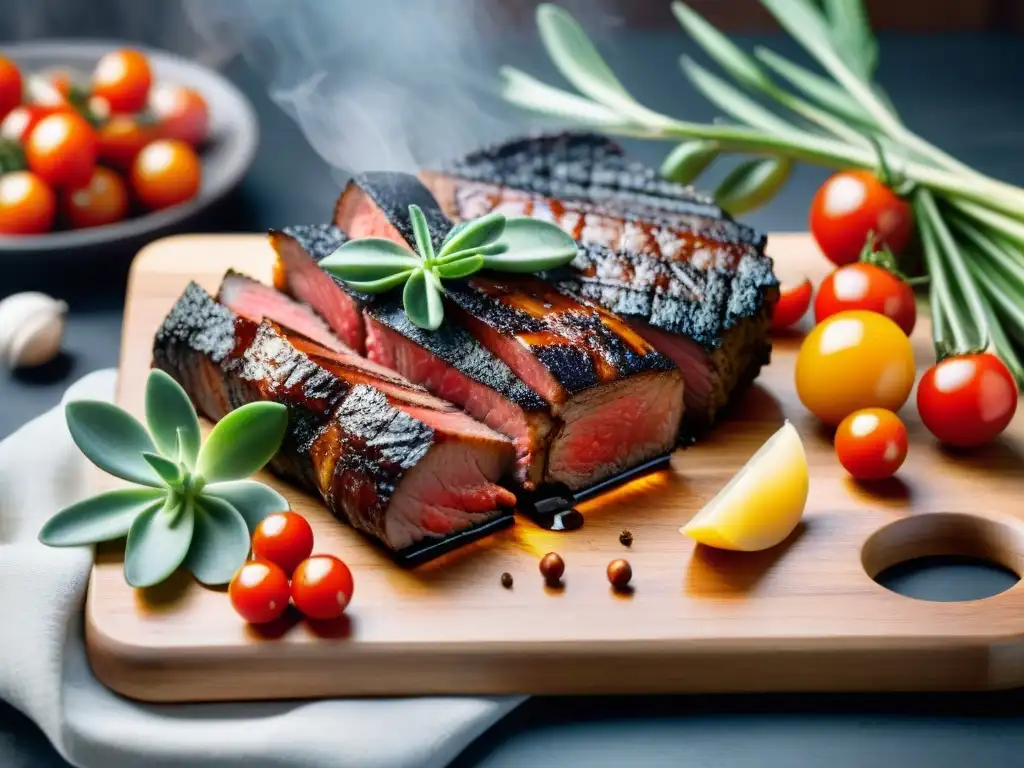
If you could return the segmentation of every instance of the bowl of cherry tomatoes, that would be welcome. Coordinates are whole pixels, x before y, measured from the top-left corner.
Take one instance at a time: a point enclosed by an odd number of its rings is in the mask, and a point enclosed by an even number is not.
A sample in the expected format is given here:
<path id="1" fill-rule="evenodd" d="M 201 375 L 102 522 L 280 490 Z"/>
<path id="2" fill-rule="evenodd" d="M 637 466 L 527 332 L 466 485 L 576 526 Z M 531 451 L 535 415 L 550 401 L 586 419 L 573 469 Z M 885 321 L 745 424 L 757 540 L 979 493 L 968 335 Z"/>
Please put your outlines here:
<path id="1" fill-rule="evenodd" d="M 258 142 L 257 120 L 249 102 L 232 84 L 212 70 L 168 53 L 100 43 L 56 42 L 6 46 L 0 50 L 0 253 L 70 252 L 114 244 L 139 246 L 154 237 L 169 233 L 225 195 L 242 179 L 252 162 Z"/>

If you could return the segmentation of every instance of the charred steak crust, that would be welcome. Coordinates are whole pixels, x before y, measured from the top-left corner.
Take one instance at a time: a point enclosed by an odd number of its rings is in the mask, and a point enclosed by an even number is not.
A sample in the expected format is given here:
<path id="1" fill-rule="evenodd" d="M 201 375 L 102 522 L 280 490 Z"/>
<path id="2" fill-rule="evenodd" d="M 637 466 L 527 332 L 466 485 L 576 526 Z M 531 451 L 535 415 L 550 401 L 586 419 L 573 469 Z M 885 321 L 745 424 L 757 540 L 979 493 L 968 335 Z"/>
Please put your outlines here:
<path id="1" fill-rule="evenodd" d="M 195 355 L 205 355 L 218 364 L 225 359 L 235 347 L 235 315 L 226 307 L 214 301 L 206 291 L 194 282 L 190 282 L 156 333 L 154 345 L 154 356 L 162 369 L 165 364 L 172 369 L 187 366 Z"/>
<path id="2" fill-rule="evenodd" d="M 369 317 L 403 336 L 429 352 L 467 377 L 498 392 L 501 396 L 525 411 L 537 411 L 546 412 L 550 409 L 541 396 L 528 386 L 502 361 L 477 342 L 467 331 L 451 322 L 445 322 L 438 330 L 431 332 L 419 328 L 410 321 L 400 301 L 393 297 L 386 297 L 377 304 L 365 310 Z"/>
<path id="3" fill-rule="evenodd" d="M 351 182 L 364 191 L 394 226 L 410 247 L 414 247 L 415 239 L 409 213 L 409 205 L 416 204 L 422 209 L 428 224 L 434 248 L 439 249 L 452 224 L 430 192 L 416 177 L 408 174 L 388 172 L 368 172 L 354 176 Z M 339 197 L 339 206 L 343 198 Z"/>
<path id="4" fill-rule="evenodd" d="M 740 242 L 763 247 L 765 236 L 750 227 L 737 223 L 708 197 L 690 187 L 660 179 L 656 170 L 627 158 L 620 145 L 601 135 L 587 132 L 566 132 L 554 134 L 541 134 L 489 146 L 470 153 L 442 167 L 443 172 L 468 180 L 510 187 L 557 199 L 590 202 L 618 215 L 641 213 L 645 219 L 670 226 L 675 216 L 708 218 L 707 229 L 698 233 L 728 242 Z"/>
<path id="5" fill-rule="evenodd" d="M 651 371 L 666 371 L 674 369 L 672 362 L 644 344 L 638 349 L 632 348 L 622 336 L 612 331 L 602 320 L 602 314 L 589 304 L 573 302 L 570 309 L 561 309 L 551 304 L 549 293 L 555 293 L 545 282 L 529 277 L 509 277 L 489 272 L 485 277 L 464 281 L 453 281 L 446 287 L 447 295 L 458 307 L 503 335 L 537 339 L 530 346 L 531 352 L 552 374 L 569 396 L 574 395 L 609 380 Z M 522 296 L 535 299 L 546 309 L 540 318 L 518 305 Z"/>
<path id="6" fill-rule="evenodd" d="M 721 332 L 733 327 L 743 320 L 757 315 L 766 299 L 774 302 L 773 294 L 778 285 L 770 258 L 751 254 L 741 258 L 734 271 L 718 268 L 702 269 L 685 262 L 664 262 L 645 255 L 612 250 L 600 245 L 582 245 L 570 268 L 547 273 L 543 276 L 564 291 L 595 303 L 624 318 L 642 320 L 655 327 L 690 338 L 709 351 L 721 345 Z"/>
<path id="7" fill-rule="evenodd" d="M 279 232 L 294 238 L 313 259 L 318 262 L 335 251 L 350 238 L 339 228 L 331 224 L 308 224 L 283 227 Z"/>

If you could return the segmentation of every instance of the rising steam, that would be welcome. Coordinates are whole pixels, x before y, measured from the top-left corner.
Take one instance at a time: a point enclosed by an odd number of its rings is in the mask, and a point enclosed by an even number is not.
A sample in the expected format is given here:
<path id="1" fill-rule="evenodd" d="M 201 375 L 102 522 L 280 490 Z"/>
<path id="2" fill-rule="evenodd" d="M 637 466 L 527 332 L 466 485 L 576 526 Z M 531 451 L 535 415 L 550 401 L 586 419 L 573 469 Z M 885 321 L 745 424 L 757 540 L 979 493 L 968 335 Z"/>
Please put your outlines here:
<path id="1" fill-rule="evenodd" d="M 501 6 L 469 0 L 186 0 L 185 10 L 193 26 L 212 47 L 234 47 L 266 82 L 271 98 L 295 120 L 316 152 L 335 169 L 345 172 L 370 168 L 407 171 L 450 157 L 482 142 L 507 136 L 509 126 L 498 117 L 496 74 L 499 63 L 490 50 L 501 22 L 480 8 Z"/>

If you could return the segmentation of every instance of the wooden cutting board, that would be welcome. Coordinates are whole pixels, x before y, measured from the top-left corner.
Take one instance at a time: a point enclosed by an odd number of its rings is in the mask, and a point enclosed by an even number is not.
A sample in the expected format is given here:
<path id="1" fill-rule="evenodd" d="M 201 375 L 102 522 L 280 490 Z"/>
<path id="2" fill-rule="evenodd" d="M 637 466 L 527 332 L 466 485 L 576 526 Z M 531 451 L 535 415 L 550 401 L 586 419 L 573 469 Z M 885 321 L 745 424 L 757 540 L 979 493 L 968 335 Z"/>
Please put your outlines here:
<path id="1" fill-rule="evenodd" d="M 898 478 L 869 490 L 850 481 L 834 458 L 829 436 L 801 406 L 793 390 L 793 365 L 801 333 L 777 340 L 773 361 L 730 417 L 699 445 L 675 454 L 670 467 L 584 503 L 585 526 L 572 533 L 547 532 L 526 521 L 414 570 L 403 570 L 306 494 L 266 476 L 312 522 L 318 551 L 343 557 L 355 574 L 355 595 L 348 614 L 339 621 L 317 625 L 292 617 L 261 631 L 247 626 L 234 614 L 225 592 L 202 588 L 185 573 L 154 589 L 135 591 L 123 582 L 121 546 L 101 547 L 88 592 L 85 635 L 96 677 L 125 696 L 150 701 L 217 700 L 368 695 L 837 690 L 982 689 L 1024 685 L 1024 589 L 1019 586 L 989 599 L 957 603 L 922 602 L 889 592 L 871 578 L 886 567 L 925 554 L 961 554 L 988 557 L 1020 573 L 1024 567 L 1024 461 L 1024 421 L 1020 416 L 1001 442 L 962 456 L 938 449 L 909 405 L 903 412 L 911 435 L 911 453 Z M 742 555 L 699 547 L 677 532 L 788 417 L 803 436 L 811 467 L 811 486 L 805 521 L 788 541 L 768 552 Z M 140 416 L 154 330 L 191 278 L 213 292 L 227 267 L 269 280 L 272 252 L 261 235 L 180 236 L 153 243 L 137 257 L 130 275 L 117 402 Z M 828 268 L 807 235 L 773 235 L 769 244 L 781 277 L 822 277 Z M 608 562 L 623 556 L 633 565 L 633 594 L 613 594 L 604 574 Z M 549 550 L 559 552 L 567 563 L 563 589 L 547 588 L 537 564 Z M 921 317 L 913 341 L 921 368 L 932 361 L 927 318 Z M 633 532 L 632 548 L 618 543 L 623 528 Z M 507 570 L 515 587 L 504 590 L 499 578 Z"/>

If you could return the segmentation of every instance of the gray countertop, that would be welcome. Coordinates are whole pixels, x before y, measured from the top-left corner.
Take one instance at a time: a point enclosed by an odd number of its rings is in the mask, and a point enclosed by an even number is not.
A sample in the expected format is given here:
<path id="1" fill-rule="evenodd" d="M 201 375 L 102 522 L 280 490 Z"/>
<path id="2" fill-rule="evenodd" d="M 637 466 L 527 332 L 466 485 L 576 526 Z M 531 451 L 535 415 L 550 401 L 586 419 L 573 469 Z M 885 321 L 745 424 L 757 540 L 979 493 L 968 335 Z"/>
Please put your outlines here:
<path id="1" fill-rule="evenodd" d="M 455 764 L 460 768 L 522 765 L 659 766 L 884 766 L 1004 766 L 1024 764 L 1024 695 L 1016 692 L 987 695 L 733 696 L 533 699 L 472 746 Z M 883 36 L 881 81 L 909 124 L 931 140 L 981 170 L 1024 185 L 1024 76 L 1020 67 L 1021 38 L 966 34 L 935 37 Z M 91 370 L 116 364 L 119 345 L 124 276 L 85 267 L 78 273 L 50 274 L 44 262 L 18 272 L 0 267 L 0 290 L 40 289 L 66 297 L 71 305 L 65 358 L 44 370 L 14 377 L 0 376 L 0 438 L 56 403 L 70 381 Z M 196 227 L 208 231 L 258 231 L 290 223 L 327 219 L 338 185 L 294 124 L 268 100 L 262 85 L 243 62 L 232 61 L 224 71 L 253 100 L 261 121 L 262 145 L 255 164 L 239 189 Z M 637 96 L 656 108 L 694 120 L 710 120 L 715 111 L 679 76 L 675 58 L 688 47 L 680 32 L 623 32 L 609 51 L 608 59 Z M 947 566 L 932 571 L 898 574 L 892 581 L 902 590 L 933 599 L 961 599 L 1005 588 L 1008 577 L 990 569 Z M 37 729 L 16 711 L 0 704 L 0 767 L 50 768 L 64 765 Z M 827 171 L 801 166 L 781 196 L 746 220 L 768 231 L 804 230 L 808 202 Z M 504 60 L 546 75 L 550 67 L 533 42 L 509 45 Z M 630 145 L 639 158 L 656 163 L 667 145 Z M 798 54 L 783 38 L 748 38 L 747 42 L 766 42 L 784 54 Z M 510 133 L 523 124 L 522 116 L 507 108 L 503 113 Z"/>

